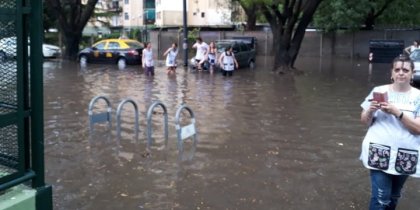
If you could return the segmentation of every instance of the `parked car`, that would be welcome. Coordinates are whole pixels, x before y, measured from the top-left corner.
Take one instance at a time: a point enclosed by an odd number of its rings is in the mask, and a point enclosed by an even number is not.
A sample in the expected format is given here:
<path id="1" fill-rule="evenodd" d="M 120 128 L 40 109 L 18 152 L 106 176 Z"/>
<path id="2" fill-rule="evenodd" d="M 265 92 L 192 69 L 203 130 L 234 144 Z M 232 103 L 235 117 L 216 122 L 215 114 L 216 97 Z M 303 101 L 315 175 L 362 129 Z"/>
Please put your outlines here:
<path id="1" fill-rule="evenodd" d="M 256 50 L 257 42 L 257 41 L 256 37 L 248 36 L 235 36 L 231 38 L 235 40 L 240 40 L 247 44 L 249 47 Z"/>
<path id="2" fill-rule="evenodd" d="M 84 49 L 79 52 L 78 57 L 81 65 L 85 65 L 88 63 L 106 63 L 117 64 L 120 66 L 124 66 L 127 64 L 141 64 L 142 52 L 144 45 L 136 40 L 128 39 L 106 39 L 98 42 L 94 44 L 90 47 Z"/>
<path id="3" fill-rule="evenodd" d="M 413 62 L 415 67 L 414 67 L 413 84 L 416 87 L 420 87 L 420 49 L 417 49 L 410 53 L 410 58 Z"/>
<path id="4" fill-rule="evenodd" d="M 0 60 L 3 60 L 12 58 L 16 58 L 17 52 L 17 39 L 14 35 L 13 37 L 8 37 L 0 39 Z M 57 46 L 43 43 L 42 45 L 42 49 L 43 57 L 48 58 L 52 58 L 61 56 L 61 49 Z M 28 55 L 30 55 L 30 40 L 28 40 Z"/>
<path id="5" fill-rule="evenodd" d="M 224 40 L 220 40 L 216 41 L 216 47 L 218 51 L 219 54 L 223 53 L 229 46 L 233 46 L 233 52 L 238 63 L 240 68 L 245 67 L 255 68 L 255 66 L 256 54 L 255 49 L 249 47 L 247 43 L 243 41 L 234 39 L 226 39 Z"/>

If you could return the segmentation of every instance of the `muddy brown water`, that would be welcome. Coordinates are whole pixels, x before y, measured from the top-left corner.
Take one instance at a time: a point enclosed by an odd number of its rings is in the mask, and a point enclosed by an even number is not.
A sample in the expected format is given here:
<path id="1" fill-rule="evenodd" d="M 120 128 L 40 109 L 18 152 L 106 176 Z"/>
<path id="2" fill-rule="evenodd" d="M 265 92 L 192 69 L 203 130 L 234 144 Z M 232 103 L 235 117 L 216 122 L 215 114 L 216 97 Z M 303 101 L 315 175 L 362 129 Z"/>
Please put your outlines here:
<path id="1" fill-rule="evenodd" d="M 239 69 L 230 79 L 218 74 L 211 75 L 206 72 L 192 72 L 179 68 L 175 76 L 168 76 L 164 67 L 157 67 L 155 77 L 151 78 L 145 76 L 138 66 L 129 66 L 123 70 L 111 65 L 90 65 L 86 68 L 80 68 L 77 64 L 57 60 L 47 61 L 44 65 L 45 143 L 46 181 L 53 186 L 54 210 L 176 209 L 362 209 L 367 209 L 370 192 L 369 174 L 358 159 L 361 144 L 366 128 L 359 122 L 360 104 L 372 87 L 389 81 L 389 64 L 369 64 L 363 60 L 353 60 L 341 58 L 300 58 L 296 66 L 305 73 L 294 77 L 277 75 L 270 72 L 265 64 L 266 58 L 260 58 L 256 69 Z M 195 113 L 198 133 L 198 145 L 190 160 L 180 161 L 176 145 L 175 112 L 181 103 L 187 103 Z M 112 104 L 112 128 L 110 132 L 105 125 L 96 125 L 94 133 L 89 132 L 87 108 L 91 99 L 98 95 L 103 95 L 109 98 Z M 153 144 L 151 156 L 145 156 L 146 126 L 145 116 L 148 107 L 154 100 L 160 100 L 167 106 L 169 118 L 169 142 L 166 151 L 163 142 L 162 114 L 158 107 L 153 119 Z M 133 108 L 127 104 L 122 115 L 122 138 L 117 142 L 115 127 L 115 111 L 119 102 L 128 96 L 139 105 L 140 121 L 140 134 L 137 142 L 133 130 Z M 406 186 L 398 209 L 419 209 L 420 181 L 411 177 Z M 185 142 L 186 151 L 192 151 L 191 140 Z"/>

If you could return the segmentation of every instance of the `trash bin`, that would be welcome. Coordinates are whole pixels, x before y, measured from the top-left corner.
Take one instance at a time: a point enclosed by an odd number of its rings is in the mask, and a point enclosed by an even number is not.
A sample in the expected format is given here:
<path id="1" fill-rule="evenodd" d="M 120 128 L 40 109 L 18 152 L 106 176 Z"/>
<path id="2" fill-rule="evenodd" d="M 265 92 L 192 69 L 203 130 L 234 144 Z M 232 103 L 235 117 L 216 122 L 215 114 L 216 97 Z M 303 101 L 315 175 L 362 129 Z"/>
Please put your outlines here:
<path id="1" fill-rule="evenodd" d="M 391 63 L 394 58 L 401 54 L 403 54 L 404 46 L 404 40 L 370 40 L 369 43 L 369 61 L 375 63 Z"/>

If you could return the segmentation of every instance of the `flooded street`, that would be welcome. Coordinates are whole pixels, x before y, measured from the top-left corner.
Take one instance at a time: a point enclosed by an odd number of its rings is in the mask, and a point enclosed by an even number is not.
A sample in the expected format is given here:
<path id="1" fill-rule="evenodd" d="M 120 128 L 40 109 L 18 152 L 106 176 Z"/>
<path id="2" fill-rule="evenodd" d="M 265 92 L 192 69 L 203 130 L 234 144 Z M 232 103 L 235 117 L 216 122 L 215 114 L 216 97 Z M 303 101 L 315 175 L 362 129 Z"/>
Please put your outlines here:
<path id="1" fill-rule="evenodd" d="M 273 74 L 264 66 L 264 57 L 255 70 L 243 69 L 235 71 L 233 77 L 224 78 L 220 73 L 192 72 L 178 67 L 176 75 L 167 76 L 165 67 L 157 67 L 155 78 L 145 77 L 139 66 L 130 66 L 120 71 L 116 65 L 90 65 L 85 69 L 81 69 L 78 64 L 55 60 L 44 62 L 45 143 L 46 181 L 53 186 L 54 210 L 100 210 L 173 209 L 179 210 L 228 209 L 274 209 L 367 209 L 370 193 L 369 174 L 358 159 L 362 140 L 366 129 L 360 122 L 360 104 L 373 86 L 389 82 L 390 64 L 374 64 L 370 67 L 365 60 L 334 59 L 300 58 L 295 66 L 305 73 L 295 77 Z M 186 103 L 195 112 L 198 134 L 198 144 L 191 160 L 179 161 L 176 143 L 175 112 L 181 103 Z M 97 95 L 103 95 L 110 99 L 112 106 L 112 127 L 110 133 L 105 125 L 95 125 L 95 133 L 89 133 L 88 107 L 90 100 Z M 163 149 L 163 118 L 159 107 L 153 118 L 153 131 L 154 143 L 150 156 L 145 155 L 146 141 L 146 113 L 149 106 L 154 100 L 160 100 L 167 106 L 169 117 L 169 142 L 167 150 Z M 137 143 L 133 130 L 134 123 L 132 106 L 127 104 L 122 115 L 122 137 L 118 142 L 116 135 L 116 110 L 119 102 L 125 98 L 131 98 L 139 105 L 140 119 L 140 135 Z M 398 209 L 419 209 L 420 180 L 411 178 L 406 184 Z M 191 140 L 185 143 L 186 150 L 192 150 Z"/>

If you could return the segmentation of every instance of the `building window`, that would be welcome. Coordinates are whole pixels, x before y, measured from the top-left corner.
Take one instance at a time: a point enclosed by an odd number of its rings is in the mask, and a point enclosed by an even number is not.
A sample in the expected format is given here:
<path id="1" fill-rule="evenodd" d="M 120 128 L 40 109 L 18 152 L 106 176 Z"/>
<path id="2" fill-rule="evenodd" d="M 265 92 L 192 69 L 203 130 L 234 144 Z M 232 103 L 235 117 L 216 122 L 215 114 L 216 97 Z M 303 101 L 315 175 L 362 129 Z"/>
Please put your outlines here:
<path id="1" fill-rule="evenodd" d="M 119 2 L 117 1 L 113 1 L 112 4 L 112 9 L 118 9 L 119 7 Z"/>
<path id="2" fill-rule="evenodd" d="M 125 20 L 129 20 L 129 15 L 126 11 L 124 14 L 124 18 Z"/>
<path id="3" fill-rule="evenodd" d="M 124 0 L 125 5 L 126 4 L 129 4 L 129 0 Z"/>
<path id="4" fill-rule="evenodd" d="M 206 17 L 205 16 L 205 12 L 202 12 L 201 15 L 202 18 Z"/>

